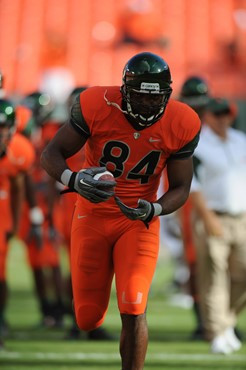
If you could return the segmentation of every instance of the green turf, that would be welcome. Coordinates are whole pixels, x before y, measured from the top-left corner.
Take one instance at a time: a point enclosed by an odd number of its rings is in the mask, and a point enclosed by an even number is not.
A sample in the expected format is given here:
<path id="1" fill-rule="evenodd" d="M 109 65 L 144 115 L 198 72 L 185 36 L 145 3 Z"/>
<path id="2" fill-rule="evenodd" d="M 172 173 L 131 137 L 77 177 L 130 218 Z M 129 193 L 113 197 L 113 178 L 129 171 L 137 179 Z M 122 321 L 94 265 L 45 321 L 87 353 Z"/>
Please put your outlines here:
<path id="1" fill-rule="evenodd" d="M 120 370 L 120 360 L 118 352 L 118 340 L 108 342 L 88 341 L 83 333 L 79 341 L 67 341 L 63 339 L 70 320 L 68 318 L 65 323 L 65 329 L 37 329 L 37 325 L 40 319 L 36 300 L 32 292 L 32 281 L 30 271 L 25 262 L 25 254 L 23 246 L 15 242 L 11 247 L 8 270 L 10 293 L 7 316 L 11 327 L 5 342 L 6 350 L 0 352 L 0 370 L 26 370 L 30 369 L 41 370 L 73 370 L 77 369 L 92 370 Z M 224 369 L 231 370 L 246 370 L 246 344 L 236 353 L 228 356 L 212 355 L 207 342 L 193 342 L 188 339 L 194 324 L 194 320 L 191 310 L 173 306 L 169 304 L 167 287 L 172 271 L 170 264 L 167 259 L 160 259 L 150 295 L 148 311 L 149 335 L 150 339 L 145 369 L 159 370 L 163 369 L 176 370 L 220 370 Z M 104 326 L 118 337 L 120 332 L 120 321 L 116 304 L 115 291 L 113 290 L 109 309 Z M 246 336 L 246 315 L 244 312 L 240 317 L 239 327 Z"/>

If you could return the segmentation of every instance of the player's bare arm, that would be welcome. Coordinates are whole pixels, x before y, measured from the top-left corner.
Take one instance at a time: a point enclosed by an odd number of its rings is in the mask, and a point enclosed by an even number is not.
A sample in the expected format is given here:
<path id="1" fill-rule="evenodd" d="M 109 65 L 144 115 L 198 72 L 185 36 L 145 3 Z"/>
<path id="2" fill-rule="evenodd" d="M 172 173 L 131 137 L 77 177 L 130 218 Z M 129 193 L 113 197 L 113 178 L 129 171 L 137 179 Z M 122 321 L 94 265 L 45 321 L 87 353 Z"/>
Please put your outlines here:
<path id="1" fill-rule="evenodd" d="M 52 140 L 47 146 L 44 150 L 41 156 L 41 164 L 51 177 L 55 178 L 57 181 L 61 181 L 61 176 L 64 171 L 69 168 L 65 160 L 70 157 L 76 153 L 85 145 L 86 139 L 75 131 L 73 127 L 68 123 L 63 125 Z"/>
<path id="2" fill-rule="evenodd" d="M 188 197 L 192 178 L 193 170 L 192 157 L 186 159 L 178 160 L 177 159 L 168 161 L 167 166 L 167 171 L 169 186 L 168 191 L 156 202 L 161 205 L 162 209 L 161 215 L 170 214 L 178 209 L 184 204 Z"/>
<path id="3" fill-rule="evenodd" d="M 12 231 L 15 235 L 18 230 L 19 223 L 21 214 L 21 207 L 24 197 L 24 173 L 20 173 L 16 176 L 10 178 L 10 190 L 11 210 L 13 223 L 13 227 Z"/>
<path id="4" fill-rule="evenodd" d="M 143 199 L 139 199 L 137 208 L 128 207 L 126 204 L 124 204 L 116 195 L 115 200 L 117 204 L 121 210 L 129 219 L 134 220 L 140 220 L 144 222 L 148 229 L 148 224 L 154 216 L 166 215 L 171 213 L 175 211 L 183 205 L 187 199 L 189 194 L 192 177 L 193 169 L 193 163 L 191 158 L 181 160 L 173 159 L 168 162 L 167 167 L 167 171 L 169 184 L 169 188 L 167 192 L 156 202 L 152 203 L 148 201 Z"/>
<path id="5" fill-rule="evenodd" d="M 60 129 L 50 143 L 46 147 L 41 156 L 41 163 L 43 167 L 48 173 L 52 177 L 66 185 L 72 191 L 76 192 L 93 203 L 99 203 L 107 200 L 115 193 L 108 191 L 108 192 L 96 187 L 111 187 L 113 182 L 105 181 L 97 181 L 93 178 L 96 174 L 104 172 L 107 169 L 103 167 L 97 167 L 86 169 L 82 169 L 78 172 L 74 172 L 70 170 L 65 160 L 78 152 L 84 145 L 87 139 L 76 132 L 70 124 L 66 124 Z"/>

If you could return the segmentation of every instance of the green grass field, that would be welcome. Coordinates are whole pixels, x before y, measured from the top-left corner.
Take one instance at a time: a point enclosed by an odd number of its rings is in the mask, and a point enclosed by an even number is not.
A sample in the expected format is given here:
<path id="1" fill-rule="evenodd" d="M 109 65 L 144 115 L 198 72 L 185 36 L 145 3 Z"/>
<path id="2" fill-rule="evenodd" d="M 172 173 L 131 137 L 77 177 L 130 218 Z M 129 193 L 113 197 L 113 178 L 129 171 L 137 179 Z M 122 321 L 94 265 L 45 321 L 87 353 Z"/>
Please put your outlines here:
<path id="1" fill-rule="evenodd" d="M 32 280 L 30 271 L 25 261 L 25 252 L 23 247 L 15 242 L 11 246 L 8 270 L 10 293 L 7 316 L 10 327 L 10 331 L 5 341 L 6 349 L 0 352 L 0 370 L 26 370 L 30 369 L 41 370 L 71 370 L 80 369 L 91 370 L 95 369 L 110 370 L 121 369 L 117 340 L 108 342 L 88 341 L 83 332 L 80 341 L 67 341 L 63 339 L 70 321 L 65 322 L 66 327 L 62 329 L 37 329 L 37 325 L 40 319 L 36 301 L 32 291 Z M 172 271 L 168 258 L 160 259 L 150 295 L 148 310 L 149 336 L 150 340 L 147 355 L 145 369 L 159 370 L 163 369 L 176 370 L 192 369 L 199 370 L 225 370 L 246 370 L 246 344 L 244 343 L 241 350 L 229 356 L 216 355 L 210 354 L 208 342 L 191 342 L 189 337 L 194 325 L 193 316 L 191 310 L 173 306 L 169 302 L 169 296 L 170 292 L 167 288 Z M 120 332 L 120 321 L 116 305 L 115 293 L 113 289 L 109 310 L 104 326 L 118 337 Z M 241 315 L 239 327 L 246 336 L 246 312 Z"/>

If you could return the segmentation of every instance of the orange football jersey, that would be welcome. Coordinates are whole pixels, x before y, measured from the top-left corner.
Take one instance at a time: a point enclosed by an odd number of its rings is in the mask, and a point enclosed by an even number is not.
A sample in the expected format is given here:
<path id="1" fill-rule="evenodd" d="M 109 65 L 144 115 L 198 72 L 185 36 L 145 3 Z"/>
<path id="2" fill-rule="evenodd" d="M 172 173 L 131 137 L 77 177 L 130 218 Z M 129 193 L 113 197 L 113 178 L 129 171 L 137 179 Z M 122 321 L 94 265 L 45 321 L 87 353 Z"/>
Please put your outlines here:
<path id="1" fill-rule="evenodd" d="M 34 161 L 35 157 L 34 149 L 29 141 L 25 137 L 20 134 L 16 133 L 12 138 L 7 148 L 6 154 L 0 159 L 0 202 L 1 224 L 1 229 L 8 227 L 11 223 L 11 219 L 9 205 L 9 178 L 14 177 L 20 172 L 28 170 L 31 166 Z"/>
<path id="2" fill-rule="evenodd" d="M 85 147 L 85 157 L 84 168 L 98 166 L 106 166 L 114 175 L 117 181 L 116 194 L 128 205 L 136 206 L 136 202 L 140 198 L 150 201 L 155 201 L 161 175 L 169 158 L 185 158 L 192 154 L 197 144 L 200 128 L 200 120 L 196 113 L 187 105 L 177 101 L 170 100 L 161 119 L 152 125 L 142 130 L 138 131 L 130 124 L 125 115 L 115 104 L 121 107 L 122 97 L 119 87 L 91 87 L 80 94 L 80 104 L 82 115 L 81 134 L 85 133 L 88 138 Z M 71 120 L 71 124 L 78 130 L 79 123 Z M 113 203 L 112 199 L 108 203 Z"/>

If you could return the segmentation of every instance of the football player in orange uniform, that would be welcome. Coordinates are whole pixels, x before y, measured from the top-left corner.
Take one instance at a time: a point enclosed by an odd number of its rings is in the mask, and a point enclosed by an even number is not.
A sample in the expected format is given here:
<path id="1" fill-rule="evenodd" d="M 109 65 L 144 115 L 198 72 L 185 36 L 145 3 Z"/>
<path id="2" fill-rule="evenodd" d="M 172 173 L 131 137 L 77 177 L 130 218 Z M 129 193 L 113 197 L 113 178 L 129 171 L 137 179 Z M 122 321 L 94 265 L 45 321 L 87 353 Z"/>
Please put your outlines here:
<path id="1" fill-rule="evenodd" d="M 58 213 L 53 211 L 58 208 L 58 198 L 59 192 L 55 187 L 55 182 L 45 172 L 41 167 L 39 161 L 36 161 L 32 172 L 32 178 L 26 178 L 26 195 L 28 206 L 25 207 L 26 217 L 22 221 L 20 234 L 27 246 L 29 262 L 32 269 L 35 285 L 37 297 L 39 302 L 42 319 L 41 324 L 47 326 L 61 326 L 63 319 L 63 290 L 58 247 L 60 241 L 56 229 L 56 222 L 55 218 Z M 23 134 L 28 137 L 34 146 L 38 158 L 40 153 L 45 145 L 55 134 L 58 129 L 59 125 L 57 121 L 51 119 L 52 111 L 54 107 L 49 95 L 38 91 L 25 97 L 23 103 L 32 111 L 32 117 L 26 122 L 26 126 L 22 127 L 18 126 Z M 53 292 L 53 298 L 49 299 L 49 291 Z M 49 276 L 45 273 L 48 272 Z"/>
<path id="2" fill-rule="evenodd" d="M 192 177 L 192 154 L 199 140 L 200 121 L 196 113 L 185 104 L 169 99 L 172 92 L 170 71 L 166 62 L 160 56 L 147 52 L 135 55 L 127 63 L 123 72 L 123 87 L 113 86 L 90 87 L 82 93 L 72 109 L 70 122 L 64 125 L 42 153 L 41 163 L 50 175 L 78 193 L 71 233 L 71 266 L 74 304 L 77 323 L 82 330 L 90 330 L 102 324 L 108 306 L 113 275 L 115 277 L 118 305 L 122 322 L 120 349 L 123 369 L 143 369 L 148 341 L 148 332 L 146 320 L 146 310 L 148 295 L 158 256 L 159 242 L 159 216 L 171 213 L 183 205 L 188 196 Z M 74 173 L 68 166 L 65 160 L 81 149 L 85 144 L 85 159 L 82 170 Z M 166 165 L 170 189 L 158 200 L 157 191 L 161 174 Z M 112 189 L 112 181 L 95 180 L 95 175 L 104 172 L 106 167 L 115 177 L 115 198 Z"/>
<path id="3" fill-rule="evenodd" d="M 34 162 L 35 154 L 31 144 L 21 135 L 15 132 L 15 112 L 13 106 L 8 100 L 0 99 L 0 212 L 1 216 L 0 229 L 0 341 L 1 339 L 1 332 L 5 326 L 4 314 L 7 298 L 6 267 L 6 262 L 8 239 L 17 233 L 21 214 L 21 207 L 24 196 L 24 176 Z"/>
<path id="4" fill-rule="evenodd" d="M 204 339 L 204 330 L 200 312 L 199 299 L 197 288 L 197 274 L 196 270 L 197 268 L 195 247 L 193 239 L 193 235 L 191 218 L 192 212 L 192 202 L 190 198 L 185 203 L 183 207 L 180 208 L 178 215 L 180 220 L 185 257 L 189 271 L 189 285 L 190 293 L 193 299 L 193 310 L 196 322 L 196 326 L 191 336 L 191 339 L 196 340 Z M 182 86 L 179 98 L 181 101 L 189 105 L 199 116 L 202 121 L 210 96 L 209 88 L 207 82 L 202 78 L 198 76 L 191 76 L 185 80 Z"/>

